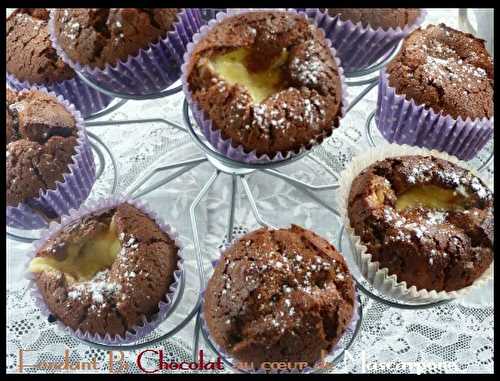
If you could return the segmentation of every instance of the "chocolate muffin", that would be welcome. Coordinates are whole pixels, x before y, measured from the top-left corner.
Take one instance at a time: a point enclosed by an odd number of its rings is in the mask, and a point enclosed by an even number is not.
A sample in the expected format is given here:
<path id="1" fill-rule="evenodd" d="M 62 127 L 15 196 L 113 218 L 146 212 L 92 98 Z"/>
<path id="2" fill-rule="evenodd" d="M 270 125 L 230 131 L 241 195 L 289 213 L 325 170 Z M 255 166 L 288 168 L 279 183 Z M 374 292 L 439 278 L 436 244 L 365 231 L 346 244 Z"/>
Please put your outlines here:
<path id="1" fill-rule="evenodd" d="M 29 271 L 34 274 L 36 284 L 47 306 L 53 315 L 68 327 L 86 333 L 103 337 L 108 333 L 111 337 L 122 336 L 143 322 L 144 315 L 149 319 L 159 311 L 159 303 L 164 300 L 170 286 L 174 281 L 174 273 L 177 267 L 179 249 L 171 238 L 146 214 L 135 206 L 124 202 L 110 209 L 89 214 L 65 226 L 45 243 L 38 251 L 29 266 Z"/>
<path id="2" fill-rule="evenodd" d="M 352 227 L 372 256 L 372 261 L 379 261 L 381 268 L 387 268 L 390 274 L 396 274 L 399 281 L 406 281 L 408 285 L 423 289 L 449 292 L 469 286 L 489 267 L 493 260 L 493 196 L 490 190 L 472 173 L 450 162 L 431 156 L 401 156 L 378 161 L 361 172 L 352 183 L 348 201 L 348 216 Z"/>
<path id="3" fill-rule="evenodd" d="M 44 8 L 18 8 L 6 20 L 6 71 L 21 81 L 27 81 L 35 84 L 50 84 L 70 79 L 72 79 L 75 75 L 74 71 L 59 58 L 50 41 L 48 30 L 49 11 Z"/>
<path id="4" fill-rule="evenodd" d="M 56 183 L 64 180 L 63 175 L 69 172 L 68 166 L 73 162 L 72 157 L 75 153 L 75 146 L 77 145 L 78 131 L 74 117 L 56 98 L 43 92 L 33 90 L 16 93 L 7 88 L 6 107 L 6 191 L 7 205 L 16 206 L 20 203 L 36 197 L 43 191 L 56 188 Z"/>
<path id="5" fill-rule="evenodd" d="M 135 55 L 142 49 L 166 36 L 169 31 L 173 30 L 173 26 L 177 19 L 178 8 L 70 8 L 55 10 L 53 14 L 55 33 L 58 43 L 71 60 L 82 65 L 87 65 L 93 68 L 104 69 L 107 64 L 114 65 L 120 61 L 124 61 L 131 55 Z"/>
<path id="6" fill-rule="evenodd" d="M 402 28 L 415 22 L 420 15 L 420 9 L 416 8 L 328 8 L 322 9 L 323 13 L 326 10 L 329 15 L 333 17 L 338 15 L 342 21 L 350 21 L 354 24 L 361 23 L 364 28 L 370 26 L 374 29 L 381 28 L 384 30 L 391 28 Z"/>
<path id="7" fill-rule="evenodd" d="M 263 228 L 243 236 L 226 251 L 217 265 L 205 291 L 203 313 L 211 336 L 222 349 L 240 361 L 251 363 L 258 369 L 263 362 L 302 362 L 312 366 L 324 357 L 340 339 L 352 318 L 355 294 L 353 281 L 344 259 L 331 244 L 311 231 L 292 224 L 290 229 L 270 230 Z"/>
<path id="8" fill-rule="evenodd" d="M 418 104 L 424 104 L 436 111 L 458 119 L 492 117 L 494 112 L 494 97 L 493 83 L 494 73 L 492 60 L 486 49 L 484 41 L 466 33 L 450 28 L 443 24 L 437 26 L 431 24 L 424 29 L 418 29 L 406 38 L 399 53 L 387 67 L 390 86 L 394 87 L 397 93 L 406 96 L 409 100 L 413 99 Z"/>
<path id="9" fill-rule="evenodd" d="M 334 57 L 322 33 L 302 16 L 290 12 L 268 11 L 262 12 L 249 12 L 227 17 L 214 26 L 196 45 L 187 61 L 186 71 L 187 87 L 193 100 L 212 122 L 212 128 L 220 131 L 224 139 L 231 139 L 233 147 L 242 146 L 247 153 L 255 150 L 257 155 L 266 154 L 273 158 L 278 152 L 298 151 L 304 147 L 309 148 L 331 134 L 333 128 L 338 127 L 342 109 L 342 95 L 341 76 Z"/>

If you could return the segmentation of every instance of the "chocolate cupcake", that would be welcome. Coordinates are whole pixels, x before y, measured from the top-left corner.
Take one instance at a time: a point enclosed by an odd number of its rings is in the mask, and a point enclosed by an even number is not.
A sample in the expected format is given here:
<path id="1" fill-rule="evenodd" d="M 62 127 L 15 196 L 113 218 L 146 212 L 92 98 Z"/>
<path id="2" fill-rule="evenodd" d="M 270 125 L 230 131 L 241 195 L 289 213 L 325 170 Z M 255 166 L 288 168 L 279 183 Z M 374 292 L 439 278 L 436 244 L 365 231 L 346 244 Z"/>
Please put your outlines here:
<path id="1" fill-rule="evenodd" d="M 232 15 L 220 14 L 195 39 L 195 44 L 189 48 L 183 68 L 183 77 L 186 96 L 200 128 L 211 144 L 221 152 L 232 159 L 250 162 L 279 160 L 304 151 L 331 135 L 333 128 L 337 127 L 345 105 L 342 71 L 327 41 L 319 30 L 308 23 L 305 17 L 293 12 L 277 11 L 252 11 Z"/>
<path id="2" fill-rule="evenodd" d="M 401 51 L 381 74 L 376 118 L 377 124 L 383 136 L 391 142 L 413 145 L 447 152 L 465 160 L 471 159 L 486 143 L 493 134 L 493 121 L 494 99 L 493 81 L 494 73 L 492 60 L 487 51 L 483 40 L 477 39 L 473 35 L 461 32 L 441 24 L 428 26 L 424 29 L 418 29 L 405 39 Z"/>
<path id="3" fill-rule="evenodd" d="M 355 298 L 354 284 L 344 259 L 327 241 L 313 233 L 293 224 L 289 229 L 270 230 L 260 229 L 243 236 L 226 251 L 217 265 L 204 294 L 203 316 L 211 338 L 227 356 L 234 357 L 237 361 L 249 364 L 259 370 L 264 362 L 299 363 L 312 366 L 323 358 L 338 342 L 353 318 Z"/>
<path id="4" fill-rule="evenodd" d="M 306 9 L 306 12 L 316 25 L 324 30 L 327 38 L 331 40 L 346 72 L 349 73 L 366 68 L 376 62 L 391 51 L 402 39 L 418 27 L 422 22 L 425 16 L 425 10 L 414 8 L 324 8 L 320 9 Z"/>
<path id="5" fill-rule="evenodd" d="M 354 24 L 360 23 L 364 28 L 371 27 L 374 29 L 380 28 L 384 30 L 392 28 L 403 28 L 407 25 L 415 23 L 420 16 L 420 9 L 416 8 L 327 8 L 321 10 L 327 12 L 330 16 L 334 17 L 338 16 L 343 22 L 350 21 Z"/>
<path id="6" fill-rule="evenodd" d="M 38 228 L 47 225 L 47 219 L 53 219 L 67 212 L 70 208 L 78 207 L 87 197 L 95 179 L 95 168 L 89 143 L 79 113 L 75 112 L 74 107 L 52 93 L 36 89 L 22 91 L 18 93 L 7 89 L 6 106 L 6 182 L 7 224 L 14 227 L 25 228 Z"/>
<path id="7" fill-rule="evenodd" d="M 348 230 L 355 247 L 355 257 L 365 277 L 373 284 L 393 296 L 416 300 L 434 300 L 454 298 L 465 294 L 472 286 L 481 284 L 490 277 L 493 254 L 493 194 L 481 179 L 475 175 L 460 162 L 450 156 L 430 151 L 403 146 L 388 145 L 358 156 L 342 174 L 346 184 L 339 189 L 339 204 Z"/>
<path id="8" fill-rule="evenodd" d="M 145 206 L 123 199 L 114 199 L 100 202 L 89 210 L 76 211 L 60 225 L 53 227 L 35 246 L 35 251 L 28 268 L 30 278 L 34 281 L 34 294 L 44 312 L 48 312 L 58 319 L 59 323 L 81 338 L 108 344 L 135 341 L 149 332 L 162 321 L 171 304 L 179 279 L 181 267 L 180 248 L 170 227 L 163 224 L 152 215 Z"/>
<path id="9" fill-rule="evenodd" d="M 111 102 L 111 98 L 96 91 L 83 83 L 76 74 L 57 54 L 50 41 L 48 30 L 49 11 L 44 8 L 18 8 L 6 20 L 6 58 L 7 82 L 14 88 L 18 90 L 30 88 L 34 85 L 42 86 L 62 96 L 73 104 L 86 117 L 104 108 Z"/>
<path id="10" fill-rule="evenodd" d="M 49 27 L 53 44 L 57 51 L 70 66 L 108 90 L 136 95 L 141 95 L 158 92 L 170 86 L 180 76 L 180 67 L 186 46 L 201 24 L 201 15 L 197 9 L 160 8 L 71 8 L 52 11 Z"/>

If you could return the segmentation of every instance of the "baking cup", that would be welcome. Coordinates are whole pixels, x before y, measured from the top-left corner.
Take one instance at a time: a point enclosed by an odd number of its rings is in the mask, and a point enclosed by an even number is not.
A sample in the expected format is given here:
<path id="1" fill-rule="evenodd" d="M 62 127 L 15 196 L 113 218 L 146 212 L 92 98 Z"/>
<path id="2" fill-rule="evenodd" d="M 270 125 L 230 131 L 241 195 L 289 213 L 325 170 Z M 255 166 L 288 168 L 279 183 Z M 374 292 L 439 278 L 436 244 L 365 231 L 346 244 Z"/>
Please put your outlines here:
<path id="1" fill-rule="evenodd" d="M 63 330 L 83 340 L 106 345 L 116 345 L 134 342 L 142 338 L 153 331 L 165 318 L 168 314 L 174 302 L 179 295 L 179 286 L 182 278 L 184 257 L 183 252 L 183 245 L 179 240 L 179 236 L 173 227 L 165 223 L 161 217 L 148 206 L 145 202 L 133 199 L 120 195 L 87 203 L 78 210 L 73 209 L 69 211 L 69 215 L 62 217 L 60 224 L 54 222 L 50 224 L 49 228 L 44 231 L 40 239 L 34 243 L 28 257 L 25 268 L 27 269 L 31 260 L 36 256 L 37 251 L 41 249 L 45 243 L 65 226 L 72 222 L 80 219 L 86 215 L 106 210 L 125 202 L 133 205 L 144 212 L 156 222 L 160 227 L 175 243 L 178 248 L 178 253 L 179 259 L 177 263 L 177 269 L 174 273 L 174 280 L 165 296 L 165 301 L 160 301 L 158 305 L 159 311 L 148 320 L 146 316 L 143 316 L 141 323 L 125 333 L 125 337 L 106 335 L 104 337 L 98 334 L 92 334 L 73 329 L 63 324 L 60 320 L 56 320 L 59 327 Z M 25 276 L 30 282 L 28 286 L 37 306 L 45 317 L 53 316 L 36 284 L 34 274 L 30 272 L 26 271 Z"/>
<path id="2" fill-rule="evenodd" d="M 328 362 L 328 359 L 334 359 L 340 355 L 345 350 L 340 343 L 346 334 L 356 334 L 356 327 L 360 318 L 359 311 L 360 305 L 358 292 L 356 291 L 355 293 L 353 309 L 353 314 L 350 322 L 346 327 L 342 336 L 325 357 L 324 362 Z M 210 335 L 210 331 L 204 317 L 203 307 L 205 302 L 204 297 L 204 293 L 203 291 L 202 305 L 200 313 L 202 328 L 212 344 L 222 356 L 236 368 L 242 371 L 252 373 L 281 373 L 277 370 L 273 369 L 269 370 L 263 369 L 242 369 L 238 368 L 234 365 L 239 361 L 221 348 Z M 302 369 L 294 368 L 283 371 L 283 373 L 312 373 L 321 362 L 320 362 L 314 367 L 306 367 Z"/>
<path id="3" fill-rule="evenodd" d="M 246 152 L 243 146 L 235 144 L 231 138 L 224 139 L 220 130 L 216 129 L 213 125 L 208 115 L 201 108 L 197 102 L 193 99 L 192 94 L 188 87 L 187 74 L 187 67 L 196 44 L 217 24 L 226 18 L 241 13 L 252 11 L 268 11 L 271 9 L 228 9 L 227 13 L 221 12 L 217 14 L 215 19 L 209 21 L 208 24 L 201 27 L 198 33 L 193 36 L 193 43 L 188 44 L 187 51 L 184 56 L 184 63 L 181 68 L 182 72 L 182 81 L 184 93 L 194 118 L 201 131 L 211 145 L 218 151 L 230 159 L 247 163 L 261 163 L 282 161 L 301 154 L 310 149 L 304 146 L 297 151 L 280 152 L 276 153 L 273 159 L 268 154 L 258 155 L 255 150 Z M 348 106 L 347 95 L 347 88 L 340 59 L 336 55 L 335 49 L 331 47 L 331 41 L 326 38 L 326 43 L 330 48 L 335 59 L 337 66 L 342 88 L 342 103 L 340 119 L 345 115 Z M 289 9 L 285 11 L 297 14 L 306 15 Z M 325 138 L 331 135 L 331 133 L 312 145 L 320 143 Z M 282 11 L 285 9 L 277 9 Z"/>
<path id="4" fill-rule="evenodd" d="M 385 139 L 392 143 L 405 144 L 443 151 L 455 156 L 462 160 L 470 160 L 483 148 L 493 135 L 494 118 L 477 118 L 472 121 L 469 117 L 465 120 L 460 117 L 456 119 L 441 112 L 437 112 L 424 104 L 417 105 L 413 99 L 409 100 L 403 95 L 398 95 L 395 88 L 390 86 L 388 73 L 384 69 L 380 73 L 377 107 L 375 118 L 378 128 Z"/>
<path id="5" fill-rule="evenodd" d="M 66 80 L 49 84 L 42 85 L 49 91 L 53 92 L 63 97 L 75 106 L 75 107 L 82 115 L 84 119 L 106 108 L 111 102 L 113 98 L 95 90 L 86 84 L 76 74 L 73 79 Z M 40 85 L 30 83 L 27 81 L 21 81 L 12 74 L 6 73 L 6 81 L 12 88 L 18 91 Z"/>
<path id="6" fill-rule="evenodd" d="M 155 43 L 149 44 L 147 48 L 139 50 L 135 55 L 131 55 L 125 60 L 120 60 L 115 65 L 107 64 L 104 69 L 94 68 L 88 65 L 82 65 L 70 59 L 63 49 L 58 45 L 55 30 L 54 10 L 51 11 L 48 27 L 52 44 L 61 58 L 75 70 L 105 89 L 120 93 L 124 93 L 132 95 L 144 95 L 156 93 L 167 88 L 178 79 L 181 73 L 180 68 L 187 44 L 191 41 L 193 34 L 197 32 L 203 21 L 199 9 L 193 8 L 184 8 L 177 16 L 177 21 L 173 26 L 173 30 L 168 32 L 166 36 Z"/>
<path id="7" fill-rule="evenodd" d="M 413 155 L 429 155 L 446 160 L 472 172 L 476 176 L 482 180 L 485 185 L 490 186 L 489 182 L 477 174 L 475 170 L 462 161 L 453 156 L 433 150 L 428 150 L 404 145 L 386 144 L 379 147 L 370 149 L 364 153 L 353 158 L 351 162 L 339 176 L 342 180 L 341 185 L 337 192 L 337 204 L 347 234 L 350 240 L 354 258 L 362 274 L 371 285 L 388 296 L 400 300 L 412 302 L 434 302 L 459 298 L 464 296 L 474 289 L 482 286 L 493 277 L 493 262 L 485 272 L 469 286 L 452 292 L 421 289 L 409 285 L 404 281 L 399 282 L 395 274 L 390 274 L 388 268 L 381 268 L 380 263 L 372 260 L 372 255 L 368 252 L 368 248 L 361 242 L 361 238 L 356 234 L 350 224 L 348 216 L 348 199 L 352 182 L 361 171 L 375 162 L 391 157 Z"/>
<path id="8" fill-rule="evenodd" d="M 306 14 L 316 25 L 324 30 L 327 37 L 332 41 L 333 47 L 337 50 L 337 54 L 343 62 L 344 69 L 347 73 L 366 68 L 388 53 L 394 47 L 405 37 L 417 28 L 423 21 L 426 15 L 426 11 L 420 8 L 420 15 L 413 23 L 402 28 L 398 27 L 385 30 L 380 27 L 375 29 L 370 26 L 364 27 L 361 22 L 355 24 L 351 21 L 342 21 L 338 15 L 333 17 L 326 12 L 322 12 L 317 8 L 306 8 Z"/>
<path id="9" fill-rule="evenodd" d="M 217 13 L 226 11 L 226 8 L 201 8 L 200 10 L 203 20 L 205 20 L 205 22 L 207 22 L 215 18 Z"/>
<path id="10" fill-rule="evenodd" d="M 47 226 L 47 221 L 35 210 L 38 209 L 52 219 L 65 214 L 72 208 L 78 208 L 87 198 L 95 181 L 96 171 L 92 151 L 80 112 L 71 104 L 61 96 L 42 87 L 34 87 L 20 91 L 20 94 L 30 91 L 41 91 L 57 99 L 73 117 L 78 131 L 77 142 L 72 160 L 63 176 L 63 182 L 57 181 L 54 189 L 40 190 L 38 196 L 20 203 L 16 206 L 6 206 L 6 220 L 8 226 L 20 229 L 39 229 Z"/>

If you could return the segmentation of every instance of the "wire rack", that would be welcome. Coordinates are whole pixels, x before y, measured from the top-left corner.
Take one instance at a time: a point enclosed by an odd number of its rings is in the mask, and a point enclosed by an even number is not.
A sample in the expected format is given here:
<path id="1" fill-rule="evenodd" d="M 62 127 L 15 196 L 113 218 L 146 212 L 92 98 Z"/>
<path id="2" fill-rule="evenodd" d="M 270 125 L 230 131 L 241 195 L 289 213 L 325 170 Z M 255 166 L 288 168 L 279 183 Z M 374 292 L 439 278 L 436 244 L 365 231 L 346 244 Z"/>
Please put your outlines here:
<path id="1" fill-rule="evenodd" d="M 136 179 L 125 193 L 132 198 L 140 198 L 162 187 L 204 163 L 210 163 L 212 167 L 212 174 L 200 190 L 189 207 L 189 216 L 196 260 L 197 274 L 189 274 L 183 273 L 177 294 L 165 322 L 179 306 L 185 304 L 186 279 L 198 278 L 199 284 L 194 304 L 189 305 L 183 319 L 157 329 L 163 331 L 144 338 L 137 342 L 123 345 L 105 345 L 86 341 L 87 345 L 106 350 L 136 350 L 165 340 L 172 337 L 194 319 L 195 325 L 193 340 L 193 358 L 196 362 L 202 336 L 212 352 L 220 357 L 229 368 L 236 372 L 247 372 L 238 368 L 218 350 L 203 327 L 201 316 L 202 297 L 208 276 L 204 264 L 204 254 L 201 243 L 198 225 L 197 212 L 201 201 L 222 173 L 230 176 L 230 195 L 226 227 L 226 242 L 232 241 L 235 221 L 236 195 L 240 186 L 243 190 L 255 219 L 262 227 L 277 228 L 262 217 L 249 184 L 249 175 L 257 171 L 293 187 L 330 212 L 336 218 L 340 218 L 339 212 L 317 194 L 339 188 L 338 175 L 308 151 L 296 156 L 278 162 L 249 164 L 230 159 L 218 152 L 210 145 L 194 123 L 185 98 L 182 109 L 184 125 L 162 118 L 155 118 L 95 121 L 123 106 L 129 100 L 150 100 L 169 96 L 181 92 L 182 86 L 165 89 L 155 94 L 141 95 L 133 95 L 114 92 L 79 74 L 82 80 L 94 89 L 115 98 L 107 108 L 87 118 L 85 123 L 87 128 L 111 126 L 159 123 L 188 134 L 199 149 L 199 155 L 191 159 L 154 167 Z M 401 45 L 397 45 L 377 62 L 365 69 L 345 74 L 348 87 L 365 86 L 348 106 L 345 113 L 353 109 L 378 83 L 378 71 L 386 65 L 398 52 Z M 354 266 L 350 266 L 359 293 L 395 308 L 410 309 L 431 308 L 449 301 L 417 303 L 392 299 L 369 284 Z M 306 157 L 322 166 L 331 176 L 331 181 L 321 185 L 314 185 L 284 173 L 280 169 Z M 119 175 L 115 159 L 112 152 L 95 133 L 88 132 L 92 148 L 97 158 L 97 178 L 101 177 L 108 158 L 113 170 L 111 194 L 116 192 Z M 362 303 L 359 303 L 359 319 L 355 330 L 345 341 L 339 354 L 330 362 L 334 365 L 341 360 L 345 351 L 353 344 L 360 330 L 362 319 Z M 24 242 L 31 242 L 39 238 L 40 231 L 26 231 L 8 228 L 6 233 L 12 239 Z M 335 244 L 343 254 L 352 249 L 348 238 L 345 233 L 345 226 L 341 225 Z M 374 110 L 366 120 L 365 131 L 369 144 L 375 146 L 373 127 Z M 493 158 L 492 152 L 478 170 L 486 168 Z M 169 172 L 165 176 L 150 183 L 152 179 L 165 172 Z"/>

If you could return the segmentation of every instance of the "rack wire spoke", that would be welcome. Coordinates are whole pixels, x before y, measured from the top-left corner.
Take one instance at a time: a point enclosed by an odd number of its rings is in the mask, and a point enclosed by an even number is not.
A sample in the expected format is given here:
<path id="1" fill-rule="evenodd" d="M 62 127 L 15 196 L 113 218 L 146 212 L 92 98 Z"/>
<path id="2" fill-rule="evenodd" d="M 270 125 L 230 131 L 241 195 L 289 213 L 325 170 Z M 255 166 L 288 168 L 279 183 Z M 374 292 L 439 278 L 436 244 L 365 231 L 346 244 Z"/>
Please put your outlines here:
<path id="1" fill-rule="evenodd" d="M 176 129 L 188 133 L 185 127 L 175 122 L 168 120 L 164 118 L 146 118 L 144 119 L 139 119 L 117 120 L 95 121 L 86 122 L 86 127 L 100 127 L 114 125 L 112 126 L 121 125 L 144 124 L 156 123 L 160 123 L 165 124 Z"/>
<path id="2" fill-rule="evenodd" d="M 89 123 L 89 121 L 97 119 L 111 113 L 115 111 L 121 107 L 128 101 L 124 99 L 120 99 L 114 104 L 109 105 L 104 109 L 93 114 L 92 114 L 85 118 L 85 122 Z"/>
<path id="3" fill-rule="evenodd" d="M 482 171 L 486 169 L 492 161 L 494 157 L 494 151 L 493 148 L 489 155 L 487 159 L 478 167 L 478 171 Z"/>
<path id="4" fill-rule="evenodd" d="M 131 195 L 139 189 L 143 185 L 152 177 L 156 174 L 161 172 L 170 170 L 175 169 L 181 167 L 188 167 L 191 169 L 200 164 L 208 160 L 206 157 L 201 157 L 192 159 L 176 163 L 174 163 L 158 167 L 155 168 L 148 173 L 130 189 L 128 190 L 127 194 Z M 147 192 L 141 193 L 143 195 L 170 181 L 183 174 L 186 171 L 184 171 L 171 179 L 162 184 L 161 184 L 156 187 L 151 189 Z M 136 198 L 140 196 L 135 196 Z"/>
<path id="5" fill-rule="evenodd" d="M 105 160 L 104 155 L 100 149 L 99 150 L 98 144 L 94 143 L 95 142 L 90 141 L 90 144 L 94 151 L 97 156 L 99 165 L 98 165 L 95 176 L 97 181 L 100 177 L 101 177 L 104 171 L 105 167 Z"/>
<path id="6" fill-rule="evenodd" d="M 98 136 L 94 134 L 89 131 L 87 131 L 87 135 L 92 139 L 99 143 L 102 148 L 105 149 L 108 154 L 110 158 L 113 170 L 113 183 L 112 187 L 111 194 L 114 194 L 116 192 L 118 183 L 118 167 L 115 159 L 114 156 L 111 151 L 107 146 Z M 104 170 L 104 167 L 101 169 Z"/>
<path id="7" fill-rule="evenodd" d="M 274 229 L 276 229 L 276 227 L 269 223 L 264 220 L 261 215 L 256 204 L 255 200 L 248 183 L 244 176 L 240 176 L 240 180 L 243 186 L 243 188 L 246 194 L 250 204 L 252 212 L 255 218 L 260 225 L 264 227 L 268 227 Z"/>
<path id="8" fill-rule="evenodd" d="M 371 65 L 366 68 L 344 73 L 344 74 L 347 79 L 352 78 L 357 78 L 366 76 L 373 73 L 377 72 L 387 65 L 398 53 L 404 41 L 400 41 L 397 45 L 393 47 L 391 51 L 384 56 L 381 60 Z M 367 84 L 369 80 L 361 81 L 349 81 L 345 81 L 348 86 L 358 86 L 362 85 Z"/>
<path id="9" fill-rule="evenodd" d="M 193 354 L 192 352 L 193 357 L 193 361 L 196 362 L 198 361 L 199 345 L 200 343 L 199 338 L 200 340 L 201 322 L 201 311 L 199 310 L 196 316 L 195 325 L 193 336 Z"/>
<path id="10" fill-rule="evenodd" d="M 206 284 L 205 279 L 204 269 L 203 258 L 199 236 L 196 214 L 196 209 L 202 199 L 211 187 L 220 174 L 220 173 L 217 169 L 213 174 L 200 191 L 199 193 L 190 206 L 189 212 L 194 245 L 195 249 L 196 259 L 198 269 L 200 284 L 200 290 L 204 289 Z"/>
<path id="11" fill-rule="evenodd" d="M 227 241 L 228 243 L 232 241 L 232 237 L 234 224 L 235 209 L 235 205 L 237 192 L 237 186 L 238 184 L 236 175 L 232 174 L 234 175 L 231 175 L 231 194 L 229 211 L 228 216 L 227 237 Z"/>
<path id="12" fill-rule="evenodd" d="M 190 171 L 202 163 L 196 163 L 194 164 L 186 165 L 177 171 L 167 176 L 163 179 L 156 182 L 150 186 L 141 191 L 137 194 L 132 197 L 134 198 L 138 198 L 143 196 L 147 194 L 176 179 L 181 176 L 185 173 Z"/>
<path id="13" fill-rule="evenodd" d="M 321 185 L 313 185 L 297 179 L 281 172 L 277 170 L 269 169 L 265 169 L 261 171 L 272 176 L 277 177 L 295 185 L 295 186 L 302 187 L 306 188 L 310 190 L 317 191 L 332 190 L 337 189 L 341 186 L 337 183 L 333 184 Z"/>
<path id="14" fill-rule="evenodd" d="M 376 110 L 373 110 L 369 115 L 365 124 L 365 128 L 368 140 L 369 145 L 372 147 L 376 147 L 376 145 L 372 132 L 372 120 L 373 122 L 375 116 Z"/>
<path id="15" fill-rule="evenodd" d="M 311 154 L 311 155 L 308 156 L 308 158 L 320 165 L 321 165 L 323 169 L 329 173 L 333 177 L 338 181 L 339 177 L 337 173 L 331 168 L 324 163 L 319 160 L 316 156 Z"/>
<path id="16" fill-rule="evenodd" d="M 81 80 L 94 89 L 106 95 L 114 98 L 118 98 L 130 100 L 149 100 L 156 99 L 169 96 L 177 93 L 182 90 L 182 84 L 172 88 L 169 87 L 166 89 L 161 90 L 154 93 L 146 94 L 145 95 L 139 94 L 134 95 L 134 94 L 121 93 L 108 89 L 104 88 L 94 81 L 90 79 L 83 74 L 77 71 L 77 75 L 79 76 Z"/>
<path id="17" fill-rule="evenodd" d="M 377 86 L 378 82 L 378 78 L 374 78 L 376 79 L 370 81 L 368 86 L 359 93 L 348 105 L 346 109 L 346 114 L 360 102 L 371 90 Z"/>
<path id="18" fill-rule="evenodd" d="M 339 212 L 319 197 L 312 191 L 305 186 L 304 186 L 298 182 L 292 181 L 285 176 L 280 176 L 280 178 L 281 178 L 288 183 L 307 195 L 319 204 L 324 207 L 332 213 L 337 216 L 340 216 Z M 273 170 L 276 172 L 280 174 L 282 174 L 279 170 Z M 269 174 L 269 172 L 264 172 Z M 334 189 L 336 188 L 332 188 L 330 189 Z"/>

